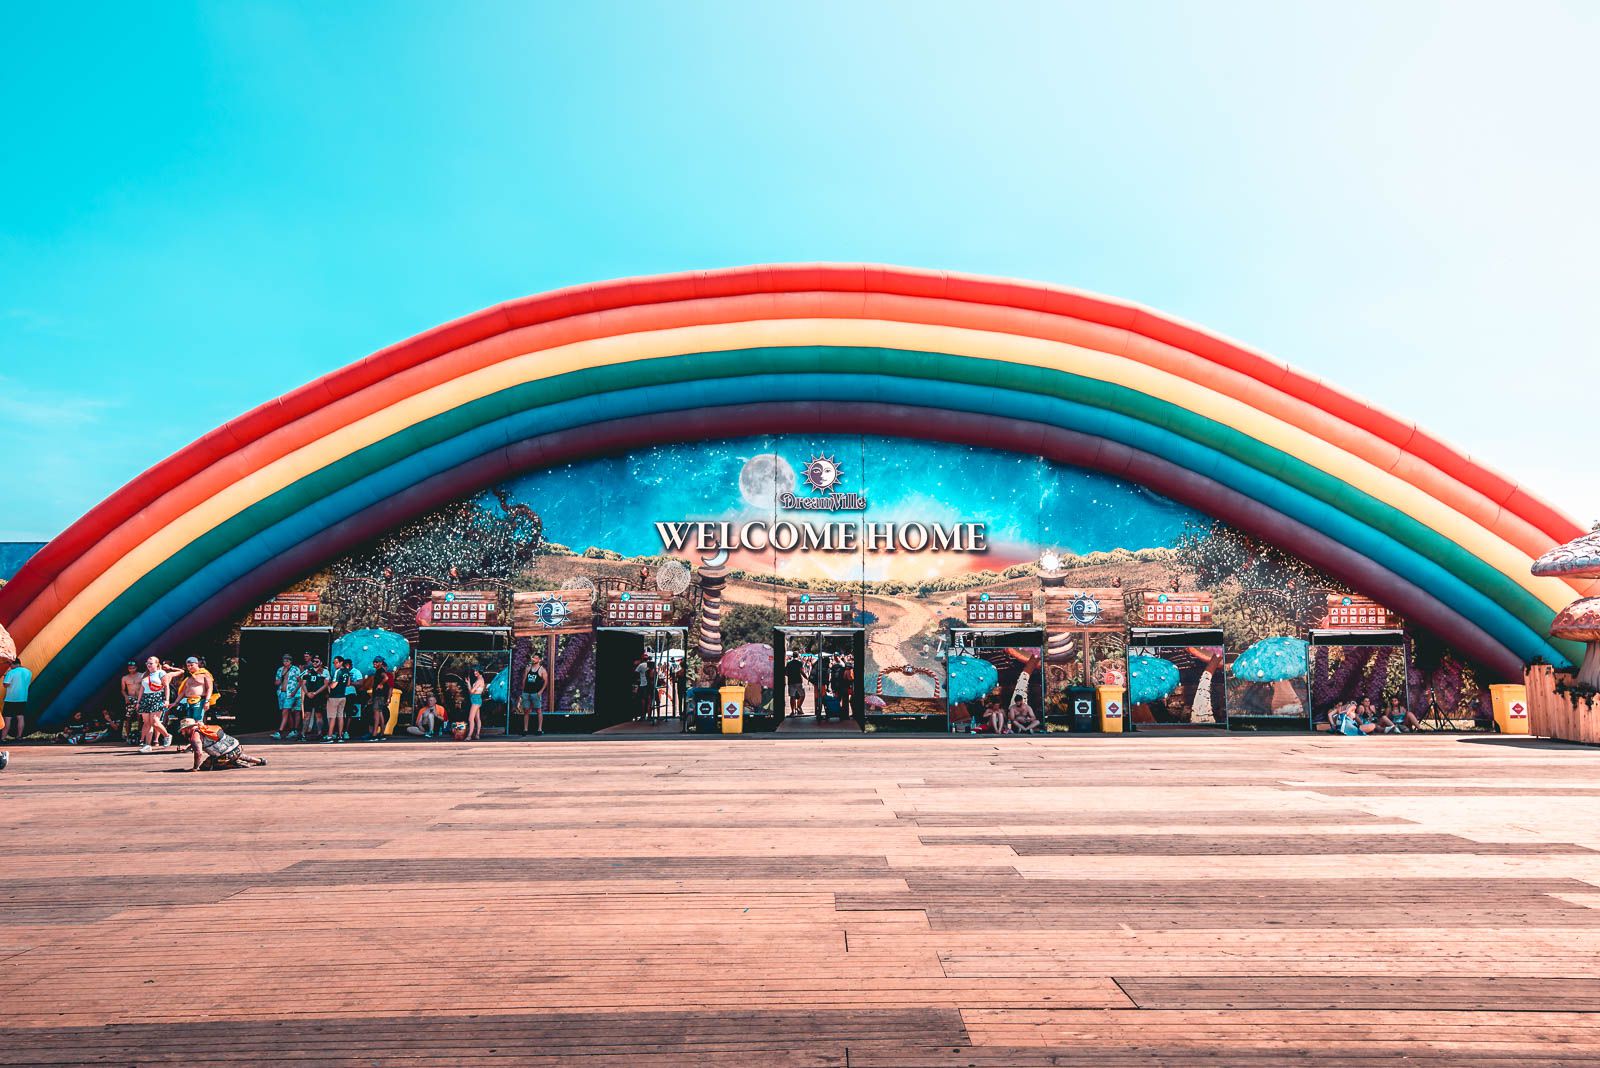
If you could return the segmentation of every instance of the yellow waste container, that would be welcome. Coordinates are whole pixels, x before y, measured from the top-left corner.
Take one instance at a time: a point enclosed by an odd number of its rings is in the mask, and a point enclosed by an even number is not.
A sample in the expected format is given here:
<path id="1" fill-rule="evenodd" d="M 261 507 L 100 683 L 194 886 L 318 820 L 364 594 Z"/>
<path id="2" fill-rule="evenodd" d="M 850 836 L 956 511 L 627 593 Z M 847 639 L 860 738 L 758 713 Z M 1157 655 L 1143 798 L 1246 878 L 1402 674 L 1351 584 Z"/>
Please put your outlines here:
<path id="1" fill-rule="evenodd" d="M 1520 684 L 1493 684 L 1490 688 L 1494 722 L 1499 732 L 1507 734 L 1529 734 L 1528 706 L 1525 686 Z"/>
<path id="2" fill-rule="evenodd" d="M 745 691 L 744 685 L 726 685 L 719 689 L 720 700 L 719 715 L 722 734 L 741 734 Z"/>
<path id="3" fill-rule="evenodd" d="M 1098 686 L 1096 690 L 1098 699 L 1097 724 L 1099 731 L 1103 733 L 1120 733 L 1124 731 L 1125 695 L 1125 688 L 1117 686 Z"/>

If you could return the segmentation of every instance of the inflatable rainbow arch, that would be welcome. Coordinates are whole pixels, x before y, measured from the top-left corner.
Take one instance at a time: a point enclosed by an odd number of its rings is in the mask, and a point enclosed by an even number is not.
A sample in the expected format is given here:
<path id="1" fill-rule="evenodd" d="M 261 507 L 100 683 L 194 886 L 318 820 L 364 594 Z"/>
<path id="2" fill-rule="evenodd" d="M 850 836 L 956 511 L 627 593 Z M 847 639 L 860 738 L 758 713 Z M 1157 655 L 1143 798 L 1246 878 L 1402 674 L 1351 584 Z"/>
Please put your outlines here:
<path id="1" fill-rule="evenodd" d="M 1282 547 L 1392 608 L 1506 679 L 1536 656 L 1564 665 L 1575 651 L 1545 637 L 1554 613 L 1593 584 L 1530 576 L 1530 560 L 1581 533 L 1577 523 L 1423 430 L 1242 345 L 1135 304 L 1042 284 L 882 266 L 794 264 L 687 273 L 576 287 L 497 305 L 378 352 L 225 424 L 130 482 L 44 547 L 0 593 L 0 619 L 13 633 L 49 723 L 83 703 L 132 657 L 179 654 L 183 638 L 226 621 L 348 549 L 445 502 L 531 468 L 658 443 L 777 432 L 859 432 L 973 444 L 1042 456 L 1132 480 Z"/>

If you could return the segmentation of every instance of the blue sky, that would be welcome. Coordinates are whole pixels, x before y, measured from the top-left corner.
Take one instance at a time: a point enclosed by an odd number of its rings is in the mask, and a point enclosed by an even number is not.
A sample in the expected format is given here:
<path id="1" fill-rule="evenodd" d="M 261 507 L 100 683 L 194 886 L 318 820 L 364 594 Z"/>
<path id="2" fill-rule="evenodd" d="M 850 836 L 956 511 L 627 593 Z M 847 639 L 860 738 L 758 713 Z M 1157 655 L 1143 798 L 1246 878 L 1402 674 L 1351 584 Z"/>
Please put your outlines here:
<path id="1" fill-rule="evenodd" d="M 12 464 L 0 540 L 48 537 L 137 472 L 228 418 L 397 339 L 496 301 L 570 283 L 634 274 L 785 260 L 867 260 L 1035 278 L 1137 299 L 1246 341 L 1428 425 L 1588 521 L 1600 517 L 1600 438 L 1589 377 L 1599 362 L 1592 319 L 1600 171 L 1591 109 L 1600 95 L 1600 5 L 1431 3 L 667 4 L 29 4 L 8 8 L 0 69 L 0 451 Z"/>

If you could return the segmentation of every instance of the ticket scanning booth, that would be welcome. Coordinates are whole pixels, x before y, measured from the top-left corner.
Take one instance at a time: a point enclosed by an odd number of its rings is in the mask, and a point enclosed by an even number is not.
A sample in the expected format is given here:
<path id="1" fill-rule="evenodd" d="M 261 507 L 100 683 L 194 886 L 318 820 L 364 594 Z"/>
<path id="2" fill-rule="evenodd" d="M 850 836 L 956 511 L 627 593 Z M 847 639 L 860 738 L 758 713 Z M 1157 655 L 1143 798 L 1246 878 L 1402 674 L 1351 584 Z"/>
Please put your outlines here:
<path id="1" fill-rule="evenodd" d="M 232 709 L 234 721 L 229 730 L 238 733 L 277 729 L 279 718 L 275 689 L 276 673 L 285 654 L 290 655 L 296 666 L 301 666 L 303 654 L 308 652 L 323 659 L 325 665 L 331 664 L 332 628 L 323 626 L 267 626 L 244 626 L 240 629 L 238 691 Z"/>
<path id="2" fill-rule="evenodd" d="M 465 720 L 468 703 L 468 681 L 470 669 L 476 664 L 488 679 L 509 669 L 512 639 L 512 628 L 499 626 L 425 626 L 420 628 L 413 652 L 411 708 L 418 708 L 429 693 L 435 694 L 451 721 Z M 485 725 L 508 720 L 509 709 L 490 708 L 488 701 L 481 716 Z"/>
<path id="3" fill-rule="evenodd" d="M 688 694 L 680 690 L 674 678 L 674 667 L 683 661 L 687 646 L 688 630 L 679 626 L 601 626 L 595 628 L 595 707 L 598 730 L 632 721 L 678 720 L 682 729 L 689 730 Z M 636 665 L 641 654 L 654 666 L 655 686 L 643 694 L 636 691 L 637 679 Z"/>
<path id="4" fill-rule="evenodd" d="M 788 625 L 774 628 L 772 643 L 774 662 L 772 696 L 766 707 L 754 715 L 746 712 L 746 730 L 774 730 L 790 712 L 785 669 L 790 653 L 798 653 L 803 664 L 806 692 L 801 714 L 819 716 L 825 713 L 831 718 L 851 718 L 864 723 L 865 711 L 866 640 L 864 627 L 856 626 L 839 627 Z M 834 659 L 848 654 L 854 666 L 854 678 L 848 697 L 848 707 L 837 700 L 830 687 L 819 687 L 815 681 L 815 673 L 820 664 L 831 672 Z"/>

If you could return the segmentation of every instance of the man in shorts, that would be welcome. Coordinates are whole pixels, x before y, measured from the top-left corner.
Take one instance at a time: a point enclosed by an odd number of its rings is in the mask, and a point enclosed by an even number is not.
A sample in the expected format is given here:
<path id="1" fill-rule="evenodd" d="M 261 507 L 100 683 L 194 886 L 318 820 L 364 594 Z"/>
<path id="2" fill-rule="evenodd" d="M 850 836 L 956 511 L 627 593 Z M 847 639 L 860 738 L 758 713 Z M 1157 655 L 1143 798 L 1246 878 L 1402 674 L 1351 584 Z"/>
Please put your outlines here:
<path id="1" fill-rule="evenodd" d="M 0 740 L 4 739 L 8 733 L 17 740 L 21 740 L 25 733 L 27 705 L 32 677 L 32 672 L 19 661 L 0 661 L 6 668 L 3 673 L 4 698 L 3 717 L 0 721 Z"/>
<path id="2" fill-rule="evenodd" d="M 122 724 L 122 737 L 130 741 L 137 736 L 140 724 L 139 711 L 141 674 L 137 662 L 129 660 L 126 665 L 126 671 L 119 681 L 122 697 L 124 714 Z"/>
<path id="3" fill-rule="evenodd" d="M 320 656 L 313 655 L 310 667 L 303 675 L 304 724 L 302 734 L 304 740 L 309 741 L 320 731 L 326 730 L 327 724 L 323 712 L 329 690 L 331 679 Z"/>
<path id="4" fill-rule="evenodd" d="M 803 714 L 804 691 L 804 666 L 797 653 L 790 652 L 784 671 L 790 708 L 790 713 L 797 716 Z"/>
<path id="5" fill-rule="evenodd" d="M 280 726 L 271 736 L 275 740 L 292 740 L 298 737 L 300 722 L 303 674 L 290 654 L 285 653 L 282 657 L 280 666 L 275 674 L 274 682 L 276 703 L 280 713 Z"/>
<path id="6" fill-rule="evenodd" d="M 535 653 L 531 658 L 525 684 L 519 699 L 522 721 L 522 734 L 527 735 L 530 715 L 537 715 L 536 734 L 543 735 L 544 691 L 548 680 L 544 669 L 541 655 Z"/>
<path id="7" fill-rule="evenodd" d="M 242 745 L 237 739 L 225 733 L 220 725 L 199 723 L 192 719 L 183 719 L 178 725 L 178 733 L 193 753 L 192 772 L 267 765 L 267 759 L 246 755 Z"/>
<path id="8" fill-rule="evenodd" d="M 212 695 L 213 677 L 202 669 L 197 658 L 192 656 L 187 659 L 183 673 L 177 680 L 176 702 L 173 708 L 180 719 L 191 719 L 202 723 Z"/>
<path id="9" fill-rule="evenodd" d="M 346 659 L 334 655 L 328 683 L 326 709 L 327 729 L 323 741 L 329 743 L 346 740 L 345 713 L 348 697 L 354 690 L 351 681 L 351 675 Z"/>

